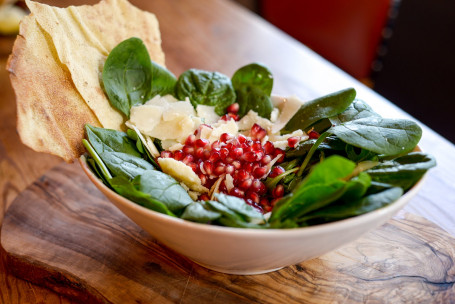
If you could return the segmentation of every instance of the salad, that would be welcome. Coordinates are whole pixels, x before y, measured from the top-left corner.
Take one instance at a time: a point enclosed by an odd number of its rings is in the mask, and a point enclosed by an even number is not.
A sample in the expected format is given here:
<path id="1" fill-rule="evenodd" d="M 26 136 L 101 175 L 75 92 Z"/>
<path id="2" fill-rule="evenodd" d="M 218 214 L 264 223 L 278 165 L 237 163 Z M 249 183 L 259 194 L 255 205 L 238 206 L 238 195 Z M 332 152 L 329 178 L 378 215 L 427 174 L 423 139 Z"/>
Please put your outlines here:
<path id="1" fill-rule="evenodd" d="M 356 98 L 355 89 L 349 88 L 303 103 L 296 97 L 285 98 L 271 96 L 274 76 L 263 64 L 253 63 L 240 68 L 230 78 L 222 73 L 191 69 L 176 77 L 169 71 L 151 60 L 146 48 L 139 38 L 131 38 L 122 42 L 113 49 L 105 62 L 102 74 L 102 86 L 112 106 L 127 116 L 124 132 L 85 125 L 86 137 L 82 142 L 87 151 L 87 162 L 95 174 L 111 189 L 134 202 L 152 210 L 191 221 L 224 226 L 251 228 L 289 228 L 309 226 L 343 219 L 367 213 L 392 203 L 415 184 L 436 163 L 433 157 L 421 152 L 414 152 L 423 131 L 414 121 L 384 118 L 374 112 L 368 104 Z"/>

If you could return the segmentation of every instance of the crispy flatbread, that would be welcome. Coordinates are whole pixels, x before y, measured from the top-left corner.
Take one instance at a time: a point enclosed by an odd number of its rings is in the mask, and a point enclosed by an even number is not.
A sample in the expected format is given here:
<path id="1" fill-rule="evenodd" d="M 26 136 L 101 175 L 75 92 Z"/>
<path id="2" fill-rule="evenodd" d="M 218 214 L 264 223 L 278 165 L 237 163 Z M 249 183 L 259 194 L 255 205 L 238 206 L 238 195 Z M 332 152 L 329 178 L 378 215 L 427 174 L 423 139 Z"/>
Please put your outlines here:
<path id="1" fill-rule="evenodd" d="M 38 25 L 34 16 L 30 14 L 21 21 L 20 33 L 15 42 L 12 54 L 9 59 L 7 68 L 10 72 L 10 79 L 16 94 L 18 115 L 17 126 L 22 142 L 36 151 L 50 153 L 62 157 L 65 161 L 69 162 L 83 154 L 84 149 L 81 141 L 84 136 L 83 124 L 88 123 L 100 126 L 98 120 L 75 88 L 71 80 L 69 72 L 59 65 L 57 55 L 50 38 Z"/>
<path id="2" fill-rule="evenodd" d="M 54 154 L 69 162 L 80 156 L 84 151 L 81 142 L 84 137 L 83 124 L 88 123 L 98 126 L 119 130 L 123 129 L 126 118 L 118 111 L 111 106 L 101 86 L 101 74 L 104 63 L 110 51 L 120 42 L 131 37 L 137 37 L 143 40 L 150 54 L 151 59 L 164 66 L 164 54 L 161 48 L 161 40 L 158 23 L 155 15 L 138 9 L 125 0 L 104 0 L 93 6 L 71 6 L 67 8 L 58 8 L 30 1 L 26 2 L 33 14 L 24 19 L 7 66 L 16 95 L 18 111 L 18 129 L 22 141 L 34 150 Z"/>
<path id="3" fill-rule="evenodd" d="M 36 18 L 39 24 L 51 37 L 60 60 L 70 71 L 73 82 L 83 98 L 96 115 L 103 127 L 117 130 L 121 129 L 126 118 L 118 111 L 111 106 L 102 89 L 100 80 L 103 65 L 110 51 L 120 42 L 134 36 L 142 39 L 148 50 L 152 60 L 164 66 L 164 55 L 161 49 L 161 41 L 158 23 L 155 15 L 138 9 L 125 0 L 105 0 L 93 6 L 71 6 L 67 8 L 59 8 L 26 0 L 27 5 Z"/>

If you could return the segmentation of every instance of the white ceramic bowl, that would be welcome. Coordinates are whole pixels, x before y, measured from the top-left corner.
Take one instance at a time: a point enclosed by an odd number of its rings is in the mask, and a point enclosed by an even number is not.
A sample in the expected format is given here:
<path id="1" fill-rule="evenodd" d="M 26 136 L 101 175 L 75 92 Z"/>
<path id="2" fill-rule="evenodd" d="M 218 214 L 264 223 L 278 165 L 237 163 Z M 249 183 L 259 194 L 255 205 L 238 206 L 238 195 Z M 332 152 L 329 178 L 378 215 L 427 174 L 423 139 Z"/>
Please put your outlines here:
<path id="1" fill-rule="evenodd" d="M 246 275 L 266 273 L 310 259 L 317 257 L 329 252 L 358 238 L 362 235 L 383 224 L 402 208 L 421 188 L 423 180 L 420 181 L 397 201 L 387 206 L 369 213 L 340 221 L 308 227 L 291 229 L 251 229 L 223 227 L 196 223 L 168 216 L 145 208 L 117 194 L 103 184 L 92 172 L 86 163 L 85 158 L 81 156 L 80 163 L 87 176 L 106 197 L 129 218 L 163 244 L 206 268 L 225 273 Z"/>

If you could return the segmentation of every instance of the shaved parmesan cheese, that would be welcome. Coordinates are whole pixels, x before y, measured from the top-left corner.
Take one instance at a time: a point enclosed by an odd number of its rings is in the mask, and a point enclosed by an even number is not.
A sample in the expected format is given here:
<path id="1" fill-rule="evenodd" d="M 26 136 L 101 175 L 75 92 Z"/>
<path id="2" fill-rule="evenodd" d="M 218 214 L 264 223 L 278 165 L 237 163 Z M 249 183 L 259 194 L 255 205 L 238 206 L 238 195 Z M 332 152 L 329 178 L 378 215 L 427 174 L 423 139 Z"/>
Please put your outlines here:
<path id="1" fill-rule="evenodd" d="M 196 109 L 197 115 L 198 117 L 202 118 L 204 123 L 207 124 L 212 124 L 217 122 L 220 118 L 215 112 L 215 107 L 211 106 L 203 105 L 197 105 Z"/>
<path id="2" fill-rule="evenodd" d="M 272 101 L 276 107 L 280 108 L 280 114 L 274 124 L 271 130 L 271 133 L 274 134 L 280 131 L 295 114 L 299 109 L 302 106 L 303 102 L 295 96 L 288 97 L 286 98 L 282 97 L 272 96 Z"/>
<path id="3" fill-rule="evenodd" d="M 203 186 L 200 179 L 197 175 L 192 169 L 192 168 L 181 162 L 171 158 L 158 158 L 158 162 L 163 172 L 171 176 L 180 182 L 184 183 L 190 189 L 197 192 L 206 193 L 210 190 Z"/>

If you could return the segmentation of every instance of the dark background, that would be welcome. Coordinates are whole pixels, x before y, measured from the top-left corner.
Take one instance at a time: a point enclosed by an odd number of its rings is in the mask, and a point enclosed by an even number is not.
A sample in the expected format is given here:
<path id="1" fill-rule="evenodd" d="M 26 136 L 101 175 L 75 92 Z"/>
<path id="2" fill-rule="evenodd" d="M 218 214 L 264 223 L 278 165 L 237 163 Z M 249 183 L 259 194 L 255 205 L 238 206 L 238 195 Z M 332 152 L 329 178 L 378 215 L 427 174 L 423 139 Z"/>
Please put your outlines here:
<path id="1" fill-rule="evenodd" d="M 455 0 L 325 0 L 321 1 L 307 0 L 236 0 L 280 28 L 385 97 L 446 138 L 455 143 L 455 93 Z"/>

